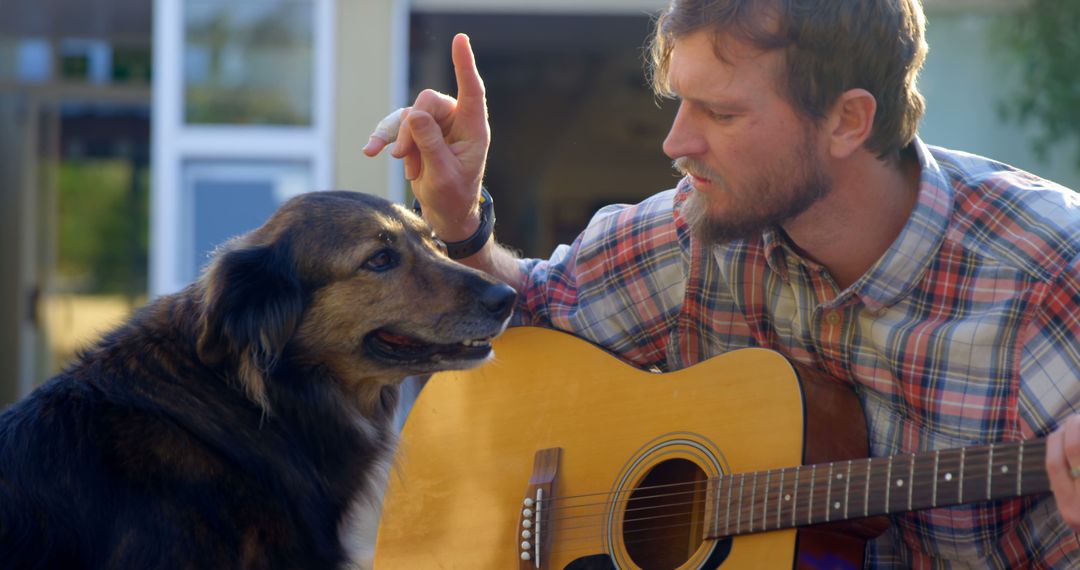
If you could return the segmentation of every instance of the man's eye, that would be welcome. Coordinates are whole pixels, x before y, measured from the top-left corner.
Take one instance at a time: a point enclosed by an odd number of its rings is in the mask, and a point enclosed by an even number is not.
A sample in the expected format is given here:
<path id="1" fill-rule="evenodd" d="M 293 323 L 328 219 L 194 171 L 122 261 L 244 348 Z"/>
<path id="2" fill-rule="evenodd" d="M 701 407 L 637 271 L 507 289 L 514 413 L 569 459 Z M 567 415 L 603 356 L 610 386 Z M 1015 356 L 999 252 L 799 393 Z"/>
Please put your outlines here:
<path id="1" fill-rule="evenodd" d="M 715 121 L 722 122 L 727 122 L 735 118 L 735 115 L 727 113 L 718 112 L 712 111 L 708 111 L 709 117 Z"/>
<path id="2" fill-rule="evenodd" d="M 390 249 L 381 249 L 362 263 L 362 268 L 369 271 L 382 272 L 396 267 L 399 263 L 399 257 L 397 253 Z"/>

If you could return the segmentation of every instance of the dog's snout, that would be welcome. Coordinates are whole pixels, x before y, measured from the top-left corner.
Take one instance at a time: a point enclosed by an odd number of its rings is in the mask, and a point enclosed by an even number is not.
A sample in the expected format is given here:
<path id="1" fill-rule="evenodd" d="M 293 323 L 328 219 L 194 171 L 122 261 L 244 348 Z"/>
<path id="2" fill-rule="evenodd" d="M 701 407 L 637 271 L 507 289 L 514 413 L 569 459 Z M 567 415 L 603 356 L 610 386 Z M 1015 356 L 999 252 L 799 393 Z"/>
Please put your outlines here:
<path id="1" fill-rule="evenodd" d="M 504 284 L 498 284 L 487 287 L 480 297 L 480 301 L 482 306 L 493 315 L 499 318 L 503 318 L 508 317 L 514 306 L 517 295 L 513 288 Z"/>

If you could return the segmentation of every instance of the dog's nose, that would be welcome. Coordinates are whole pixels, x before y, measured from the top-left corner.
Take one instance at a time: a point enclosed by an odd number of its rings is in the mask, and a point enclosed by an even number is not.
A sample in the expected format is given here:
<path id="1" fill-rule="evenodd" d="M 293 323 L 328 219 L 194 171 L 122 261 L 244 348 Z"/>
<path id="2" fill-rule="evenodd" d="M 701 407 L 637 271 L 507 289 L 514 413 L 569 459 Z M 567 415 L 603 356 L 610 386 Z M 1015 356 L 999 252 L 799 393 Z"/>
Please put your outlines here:
<path id="1" fill-rule="evenodd" d="M 510 286 L 503 284 L 488 286 L 480 298 L 481 305 L 494 316 L 501 318 L 507 317 L 513 309 L 517 295 L 515 290 Z"/>

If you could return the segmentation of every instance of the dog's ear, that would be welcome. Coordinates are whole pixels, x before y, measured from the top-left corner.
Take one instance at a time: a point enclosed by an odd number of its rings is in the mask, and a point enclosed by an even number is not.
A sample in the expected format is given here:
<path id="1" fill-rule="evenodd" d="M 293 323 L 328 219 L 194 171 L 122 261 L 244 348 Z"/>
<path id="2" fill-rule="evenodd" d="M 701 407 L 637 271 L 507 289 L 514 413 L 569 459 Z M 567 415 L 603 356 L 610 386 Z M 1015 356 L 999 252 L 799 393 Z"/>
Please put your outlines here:
<path id="1" fill-rule="evenodd" d="M 197 345 L 198 355 L 203 362 L 212 366 L 221 364 L 230 357 L 234 360 L 235 371 L 245 392 L 268 413 L 269 407 L 266 385 L 267 378 L 299 324 L 303 308 L 302 288 L 286 247 L 281 244 L 241 248 L 226 252 L 214 260 L 204 277 L 205 293 L 203 301 L 202 328 Z"/>

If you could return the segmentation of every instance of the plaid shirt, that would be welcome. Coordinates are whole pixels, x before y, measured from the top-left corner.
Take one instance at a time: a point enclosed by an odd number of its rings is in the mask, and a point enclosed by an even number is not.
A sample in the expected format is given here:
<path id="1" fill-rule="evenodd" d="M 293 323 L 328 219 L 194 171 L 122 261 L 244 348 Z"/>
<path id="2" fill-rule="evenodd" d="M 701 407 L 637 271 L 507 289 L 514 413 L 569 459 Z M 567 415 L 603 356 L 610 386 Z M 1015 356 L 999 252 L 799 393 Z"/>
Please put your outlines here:
<path id="1" fill-rule="evenodd" d="M 1044 436 L 1080 407 L 1080 346 L 1074 341 L 1080 330 L 1080 195 L 1017 169 L 972 155 L 927 146 L 914 141 L 922 172 L 917 204 L 903 230 L 883 256 L 855 283 L 842 291 L 822 267 L 799 256 L 776 231 L 706 250 L 693 239 L 677 208 L 691 191 L 686 181 L 635 206 L 613 206 L 600 210 L 572 246 L 560 246 L 549 260 L 521 260 L 521 269 L 528 274 L 515 322 L 563 329 L 606 347 L 639 366 L 678 369 L 732 349 L 753 346 L 770 348 L 853 384 L 865 409 L 872 455 L 882 456 Z M 1049 495 L 929 510 L 893 516 L 890 530 L 868 546 L 868 566 L 880 567 L 1080 568 L 1080 543 L 1059 515 Z"/>

